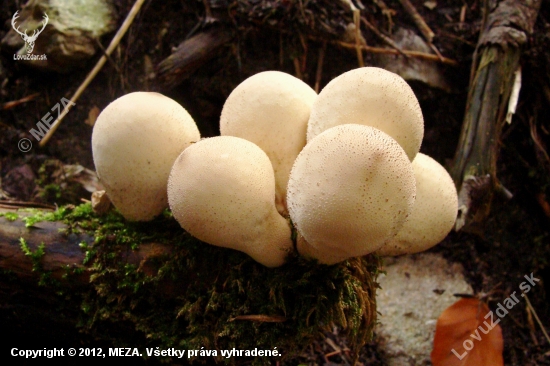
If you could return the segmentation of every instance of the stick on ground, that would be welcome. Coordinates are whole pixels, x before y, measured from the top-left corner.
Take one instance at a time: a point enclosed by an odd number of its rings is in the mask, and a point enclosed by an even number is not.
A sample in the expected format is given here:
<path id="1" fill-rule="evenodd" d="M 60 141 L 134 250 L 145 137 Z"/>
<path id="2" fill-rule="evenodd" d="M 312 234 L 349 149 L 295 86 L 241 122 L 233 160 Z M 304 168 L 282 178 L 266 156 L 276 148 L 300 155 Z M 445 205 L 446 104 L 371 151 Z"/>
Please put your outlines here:
<path id="1" fill-rule="evenodd" d="M 71 103 L 68 104 L 51 126 L 50 130 L 45 134 L 44 138 L 40 141 L 39 146 L 44 147 L 55 132 L 64 118 L 68 113 L 70 107 L 76 102 L 87 87 L 104 65 L 108 58 L 117 46 L 124 35 L 132 23 L 143 4 L 145 0 L 137 0 L 128 14 L 125 20 L 115 35 L 104 54 L 98 61 L 94 67 L 70 99 Z"/>

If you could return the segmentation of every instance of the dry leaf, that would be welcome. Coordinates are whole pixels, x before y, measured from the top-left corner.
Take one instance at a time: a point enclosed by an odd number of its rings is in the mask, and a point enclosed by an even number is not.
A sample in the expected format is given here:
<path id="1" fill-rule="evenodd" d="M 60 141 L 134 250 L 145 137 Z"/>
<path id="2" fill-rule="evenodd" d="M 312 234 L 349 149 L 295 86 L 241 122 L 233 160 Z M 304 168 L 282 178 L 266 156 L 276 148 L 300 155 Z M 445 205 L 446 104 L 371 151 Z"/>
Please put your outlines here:
<path id="1" fill-rule="evenodd" d="M 100 110 L 97 106 L 93 106 L 89 111 L 87 119 L 85 121 L 86 124 L 93 127 L 101 111 Z"/>
<path id="2" fill-rule="evenodd" d="M 109 211 L 111 207 L 111 202 L 104 190 L 99 190 L 101 191 L 96 191 L 92 193 L 91 198 L 91 203 L 93 211 L 100 216 L 103 215 Z"/>
<path id="3" fill-rule="evenodd" d="M 502 332 L 499 323 L 500 319 L 494 312 L 490 311 L 486 304 L 475 298 L 463 298 L 445 310 L 440 316 L 437 322 L 433 349 L 431 356 L 433 366 L 503 366 L 503 345 Z"/>
<path id="4" fill-rule="evenodd" d="M 430 1 L 426 1 L 424 2 L 424 6 L 430 10 L 432 10 L 436 8 L 437 6 L 437 1 L 433 1 L 434 0 Z"/>

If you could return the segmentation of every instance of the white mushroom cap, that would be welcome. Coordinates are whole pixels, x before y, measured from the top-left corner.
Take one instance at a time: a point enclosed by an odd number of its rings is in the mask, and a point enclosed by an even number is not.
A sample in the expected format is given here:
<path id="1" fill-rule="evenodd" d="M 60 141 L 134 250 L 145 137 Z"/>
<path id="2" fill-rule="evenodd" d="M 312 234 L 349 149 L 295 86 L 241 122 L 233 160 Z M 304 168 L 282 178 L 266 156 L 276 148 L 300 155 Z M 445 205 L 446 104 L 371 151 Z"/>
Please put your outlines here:
<path id="1" fill-rule="evenodd" d="M 458 201 L 456 189 L 453 180 L 445 169 L 437 161 L 426 155 L 419 152 L 412 164 L 415 173 L 417 194 L 412 213 L 407 219 L 403 227 L 394 238 L 387 242 L 376 252 L 383 256 L 397 255 L 420 252 L 426 250 L 442 241 L 453 228 L 457 216 L 458 206 Z"/>
<path id="2" fill-rule="evenodd" d="M 304 237 L 298 232 L 296 240 L 296 247 L 301 256 L 308 258 L 312 258 L 317 260 L 320 264 L 326 264 L 330 265 L 338 263 L 350 258 L 350 255 L 346 253 L 335 248 L 322 248 L 314 247 L 306 241 Z"/>
<path id="3" fill-rule="evenodd" d="M 424 122 L 418 101 L 409 85 L 398 75 L 380 68 L 372 67 L 364 67 L 349 71 L 335 78 L 321 91 L 312 108 L 307 131 L 307 142 L 311 141 L 314 137 L 329 128 L 342 124 L 359 124 L 371 126 L 383 131 L 396 140 L 404 148 L 411 162 L 419 151 L 424 133 Z"/>
<path id="4" fill-rule="evenodd" d="M 219 136 L 202 140 L 186 149 L 176 160 L 170 174 L 168 185 L 168 195 L 170 207 L 175 218 L 186 231 L 204 242 L 221 247 L 232 248 L 246 253 L 259 263 L 269 267 L 275 267 L 283 264 L 286 256 L 292 249 L 291 231 L 289 223 L 277 211 L 274 204 L 275 190 L 275 181 L 271 164 L 266 154 L 257 146 L 251 142 L 237 137 L 227 136 Z"/>
<path id="5" fill-rule="evenodd" d="M 176 158 L 186 147 L 200 139 L 200 133 L 193 119 L 183 107 L 173 100 L 158 93 L 148 92 L 134 92 L 123 96 L 110 103 L 99 115 L 93 129 L 92 138 L 93 158 L 97 173 L 111 201 L 126 219 L 134 221 L 147 221 L 152 219 L 168 206 L 166 188 L 171 167 Z"/>
<path id="6" fill-rule="evenodd" d="M 316 251 L 322 253 L 323 258 L 317 258 L 328 265 L 331 257 L 336 260 L 369 254 L 380 248 L 384 242 L 395 236 L 402 226 L 407 216 L 412 210 L 415 194 L 415 181 L 411 164 L 406 154 L 399 144 L 384 132 L 368 126 L 347 124 L 331 128 L 322 133 L 309 142 L 296 159 L 290 175 L 287 200 L 290 216 L 298 231 L 313 248 L 305 251 L 311 256 Z"/>
<path id="7" fill-rule="evenodd" d="M 304 82 L 291 75 L 277 71 L 267 71 L 253 75 L 244 81 L 234 89 L 225 102 L 221 115 L 220 128 L 221 135 L 235 136 L 240 137 L 255 143 L 269 156 L 274 169 L 276 184 L 276 205 L 279 212 L 284 215 L 287 211 L 286 206 L 286 191 L 289 174 L 295 159 L 306 143 L 306 130 L 312 104 L 317 96 L 316 92 Z"/>

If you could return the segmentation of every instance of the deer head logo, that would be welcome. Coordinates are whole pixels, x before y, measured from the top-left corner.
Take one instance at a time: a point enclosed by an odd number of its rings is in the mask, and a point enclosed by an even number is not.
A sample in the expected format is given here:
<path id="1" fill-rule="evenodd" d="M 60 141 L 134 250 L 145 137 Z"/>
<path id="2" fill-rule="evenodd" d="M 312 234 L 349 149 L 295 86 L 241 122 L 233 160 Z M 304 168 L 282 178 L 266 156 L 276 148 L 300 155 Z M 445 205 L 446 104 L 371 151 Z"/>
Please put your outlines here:
<path id="1" fill-rule="evenodd" d="M 35 42 L 37 38 L 40 34 L 45 28 L 49 20 L 48 15 L 44 12 L 44 19 L 42 29 L 33 31 L 32 35 L 28 36 L 26 28 L 24 32 L 19 31 L 19 27 L 16 28 L 15 20 L 19 17 L 18 10 L 14 15 L 11 23 L 14 30 L 19 34 L 20 34 L 23 40 L 27 46 L 27 54 L 31 54 L 34 48 Z"/>

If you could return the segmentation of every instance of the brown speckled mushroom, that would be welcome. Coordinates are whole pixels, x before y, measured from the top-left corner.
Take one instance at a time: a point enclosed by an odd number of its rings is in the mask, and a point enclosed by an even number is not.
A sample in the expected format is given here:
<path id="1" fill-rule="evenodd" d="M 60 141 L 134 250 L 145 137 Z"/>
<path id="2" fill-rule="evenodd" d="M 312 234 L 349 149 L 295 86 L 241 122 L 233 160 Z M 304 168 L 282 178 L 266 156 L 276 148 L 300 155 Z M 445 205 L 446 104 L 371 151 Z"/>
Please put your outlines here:
<path id="1" fill-rule="evenodd" d="M 219 136 L 202 140 L 186 149 L 176 160 L 170 174 L 168 189 L 169 204 L 175 218 L 188 233 L 207 243 L 222 247 L 235 249 L 246 253 L 258 262 L 268 267 L 276 267 L 282 265 L 287 255 L 292 249 L 291 231 L 289 223 L 276 210 L 274 201 L 275 195 L 275 181 L 271 163 L 267 155 L 257 145 L 241 138 L 230 136 Z"/>
<path id="2" fill-rule="evenodd" d="M 426 250 L 442 241 L 453 228 L 457 216 L 458 206 L 457 192 L 453 180 L 445 169 L 436 161 L 427 155 L 418 153 L 412 164 L 415 174 L 417 194 L 413 210 L 402 228 L 395 237 L 387 242 L 376 252 L 383 256 L 389 256 L 421 252 Z"/>
<path id="3" fill-rule="evenodd" d="M 376 67 L 364 67 L 349 71 L 337 77 L 327 84 L 319 94 L 313 105 L 308 125 L 307 136 L 308 143 L 316 136 L 331 127 L 343 124 L 359 124 L 371 126 L 384 131 L 398 142 L 406 152 L 411 162 L 420 149 L 424 131 L 424 122 L 419 104 L 412 90 L 405 80 L 396 74 Z"/>
<path id="4" fill-rule="evenodd" d="M 322 263 L 333 264 L 348 258 L 365 255 L 375 251 L 400 230 L 408 215 L 412 211 L 415 195 L 415 182 L 412 166 L 405 152 L 397 142 L 385 133 L 375 128 L 363 125 L 345 124 L 328 129 L 311 140 L 298 156 L 290 174 L 287 199 L 290 216 L 298 231 L 306 239 L 298 245 L 298 249 L 303 255 L 315 257 Z"/>
<path id="5" fill-rule="evenodd" d="M 93 129 L 92 138 L 93 157 L 96 170 L 110 200 L 126 219 L 133 221 L 147 221 L 152 219 L 168 206 L 166 192 L 168 177 L 173 163 L 179 154 L 192 143 L 200 140 L 200 133 L 193 119 L 183 107 L 173 100 L 159 93 L 147 92 L 134 92 L 123 96 L 110 103 L 99 115 Z"/>
<path id="6" fill-rule="evenodd" d="M 245 80 L 234 89 L 225 102 L 220 119 L 220 131 L 221 135 L 241 137 L 254 143 L 264 150 L 270 159 L 274 169 L 276 184 L 276 205 L 279 212 L 284 215 L 287 213 L 286 202 L 286 191 L 289 174 L 295 159 L 306 143 L 306 133 L 311 107 L 317 95 L 314 90 L 305 83 L 291 75 L 277 71 L 266 71 L 254 75 Z"/>

